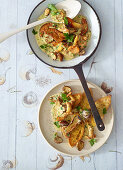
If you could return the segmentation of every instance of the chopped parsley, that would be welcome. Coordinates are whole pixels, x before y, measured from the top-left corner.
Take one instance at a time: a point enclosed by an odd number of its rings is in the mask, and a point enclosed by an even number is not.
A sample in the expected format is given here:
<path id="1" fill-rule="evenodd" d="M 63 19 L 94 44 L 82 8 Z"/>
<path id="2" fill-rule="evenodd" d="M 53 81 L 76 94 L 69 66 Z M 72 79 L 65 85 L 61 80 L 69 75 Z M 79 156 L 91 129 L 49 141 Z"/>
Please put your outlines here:
<path id="1" fill-rule="evenodd" d="M 106 114 L 107 112 L 106 108 L 103 109 L 103 114 Z"/>
<path id="2" fill-rule="evenodd" d="M 50 102 L 51 105 L 55 104 L 55 102 Z"/>
<path id="3" fill-rule="evenodd" d="M 68 18 L 66 17 L 64 17 L 64 21 L 65 25 L 68 25 Z"/>
<path id="4" fill-rule="evenodd" d="M 69 137 L 70 137 L 70 133 L 65 134 Z"/>
<path id="5" fill-rule="evenodd" d="M 89 141 L 91 146 L 92 146 L 96 143 L 96 139 L 92 139 Z"/>
<path id="6" fill-rule="evenodd" d="M 44 44 L 40 46 L 42 49 L 45 49 L 49 46 L 46 44 Z"/>
<path id="7" fill-rule="evenodd" d="M 59 122 L 57 121 L 53 123 L 55 124 L 53 125 L 55 125 L 58 127 L 56 128 L 60 128 Z"/>
<path id="8" fill-rule="evenodd" d="M 49 46 L 49 48 L 53 48 L 51 46 L 47 44 L 44 44 L 39 47 L 46 50 Z"/>
<path id="9" fill-rule="evenodd" d="M 68 102 L 69 101 L 69 97 L 68 99 L 67 94 L 63 93 L 61 95 L 63 102 Z"/>
<path id="10" fill-rule="evenodd" d="M 73 42 L 74 38 L 74 35 L 73 34 L 69 35 L 68 33 L 64 33 L 65 39 L 66 39 L 68 43 Z"/>
<path id="11" fill-rule="evenodd" d="M 35 36 L 37 33 L 38 32 L 33 29 L 32 32 Z"/>
<path id="12" fill-rule="evenodd" d="M 54 133 L 54 138 L 57 137 L 57 133 L 58 132 Z"/>
<path id="13" fill-rule="evenodd" d="M 81 106 L 78 106 L 76 108 L 79 112 L 81 108 Z"/>
<path id="14" fill-rule="evenodd" d="M 51 11 L 51 15 L 53 16 L 59 14 L 58 10 L 55 6 L 54 4 L 49 4 L 48 7 Z"/>
<path id="15" fill-rule="evenodd" d="M 61 107 L 61 110 L 63 110 L 63 107 Z"/>

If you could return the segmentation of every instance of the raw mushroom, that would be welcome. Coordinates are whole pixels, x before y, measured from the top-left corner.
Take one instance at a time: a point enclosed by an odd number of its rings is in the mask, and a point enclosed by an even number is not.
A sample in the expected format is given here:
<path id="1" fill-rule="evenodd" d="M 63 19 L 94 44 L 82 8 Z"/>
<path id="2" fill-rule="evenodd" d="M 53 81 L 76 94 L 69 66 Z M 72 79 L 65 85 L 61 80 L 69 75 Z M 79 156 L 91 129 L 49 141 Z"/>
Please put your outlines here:
<path id="1" fill-rule="evenodd" d="M 6 76 L 7 72 L 12 68 L 10 66 L 5 72 L 4 74 L 0 75 L 0 85 L 3 85 L 6 81 Z"/>
<path id="2" fill-rule="evenodd" d="M 0 63 L 8 61 L 10 57 L 10 54 L 8 50 L 0 48 Z"/>
<path id="3" fill-rule="evenodd" d="M 36 105 L 38 101 L 37 95 L 33 92 L 31 92 L 27 93 L 25 96 L 24 94 L 23 100 L 24 101 L 22 101 L 24 106 L 27 107 L 32 107 Z"/>

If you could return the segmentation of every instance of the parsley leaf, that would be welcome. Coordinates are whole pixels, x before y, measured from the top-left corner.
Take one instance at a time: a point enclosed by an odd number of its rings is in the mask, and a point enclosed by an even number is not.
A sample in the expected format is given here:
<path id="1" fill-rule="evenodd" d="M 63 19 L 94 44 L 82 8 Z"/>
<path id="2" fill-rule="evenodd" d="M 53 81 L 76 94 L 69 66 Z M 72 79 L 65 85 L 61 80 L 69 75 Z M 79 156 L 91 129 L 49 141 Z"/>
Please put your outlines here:
<path id="1" fill-rule="evenodd" d="M 91 146 L 92 146 L 96 143 L 96 139 L 92 139 L 89 141 Z"/>
<path id="2" fill-rule="evenodd" d="M 78 106 L 76 108 L 79 112 L 81 108 L 81 106 Z"/>
<path id="3" fill-rule="evenodd" d="M 37 33 L 38 32 L 33 29 L 32 32 L 35 36 Z"/>
<path id="4" fill-rule="evenodd" d="M 50 102 L 51 105 L 52 103 L 52 105 L 56 103 L 54 102 Z"/>
<path id="5" fill-rule="evenodd" d="M 49 4 L 48 7 L 51 11 L 51 15 L 53 16 L 59 14 L 58 10 L 55 6 L 54 4 Z"/>
<path id="6" fill-rule="evenodd" d="M 106 114 L 107 112 L 106 108 L 103 109 L 103 114 Z"/>
<path id="7" fill-rule="evenodd" d="M 47 50 L 45 49 L 49 47 L 52 48 L 51 46 L 47 44 L 44 44 L 40 46 L 41 48 Z"/>
<path id="8" fill-rule="evenodd" d="M 61 95 L 63 102 L 68 102 L 69 101 L 69 97 L 68 99 L 67 94 L 63 93 Z"/>
<path id="9" fill-rule="evenodd" d="M 57 121 L 53 123 L 55 124 L 53 125 L 55 125 L 58 127 L 56 128 L 60 128 L 59 122 Z"/>
<path id="10" fill-rule="evenodd" d="M 67 41 L 68 42 L 73 42 L 74 38 L 74 35 L 73 34 L 69 35 L 68 33 L 64 33 L 65 38 Z"/>
<path id="11" fill-rule="evenodd" d="M 64 21 L 65 25 L 68 25 L 68 18 L 66 17 L 64 17 Z"/>

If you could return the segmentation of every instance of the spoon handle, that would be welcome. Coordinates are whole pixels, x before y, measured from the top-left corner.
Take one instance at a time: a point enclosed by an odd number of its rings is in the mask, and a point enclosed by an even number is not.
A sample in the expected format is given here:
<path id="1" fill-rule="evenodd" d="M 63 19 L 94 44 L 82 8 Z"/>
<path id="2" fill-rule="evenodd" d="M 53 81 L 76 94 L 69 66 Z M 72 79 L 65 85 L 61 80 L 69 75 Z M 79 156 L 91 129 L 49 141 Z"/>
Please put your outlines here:
<path id="1" fill-rule="evenodd" d="M 10 37 L 18 33 L 26 30 L 41 24 L 45 22 L 50 21 L 49 17 L 45 18 L 41 20 L 34 22 L 25 26 L 21 28 L 17 29 L 7 32 L 0 34 L 0 43 L 4 41 Z"/>
<path id="2" fill-rule="evenodd" d="M 91 108 L 92 113 L 94 117 L 98 130 L 103 131 L 105 128 L 104 124 L 96 107 L 93 99 L 90 92 L 85 78 L 84 75 L 81 63 L 80 65 L 74 67 L 74 69 L 78 75 L 82 84 L 84 90 L 86 95 Z"/>

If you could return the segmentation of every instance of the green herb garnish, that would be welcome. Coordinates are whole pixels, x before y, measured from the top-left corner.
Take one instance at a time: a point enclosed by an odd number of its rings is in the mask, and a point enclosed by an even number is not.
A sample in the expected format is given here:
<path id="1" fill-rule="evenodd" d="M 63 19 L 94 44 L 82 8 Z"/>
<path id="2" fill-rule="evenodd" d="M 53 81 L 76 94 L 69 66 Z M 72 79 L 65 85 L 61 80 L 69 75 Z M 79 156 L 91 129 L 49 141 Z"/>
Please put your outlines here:
<path id="1" fill-rule="evenodd" d="M 106 108 L 103 109 L 103 114 L 106 114 L 107 112 Z"/>
<path id="2" fill-rule="evenodd" d="M 73 42 L 74 38 L 74 35 L 73 34 L 69 35 L 68 33 L 64 33 L 65 38 L 67 41 L 68 42 Z"/>
<path id="3" fill-rule="evenodd" d="M 38 32 L 33 29 L 32 32 L 35 36 L 37 33 Z"/>
<path id="4" fill-rule="evenodd" d="M 67 94 L 63 93 L 61 95 L 63 102 L 68 102 L 69 101 L 69 97 L 68 99 Z"/>
<path id="5" fill-rule="evenodd" d="M 89 110 L 88 109 L 84 109 L 84 110 L 89 112 Z"/>
<path id="6" fill-rule="evenodd" d="M 61 107 L 61 110 L 63 110 L 63 107 Z"/>
<path id="7" fill-rule="evenodd" d="M 51 105 L 55 104 L 55 102 L 50 102 Z"/>
<path id="8" fill-rule="evenodd" d="M 40 46 L 42 49 L 45 49 L 49 46 L 46 44 L 44 44 Z"/>
<path id="9" fill-rule="evenodd" d="M 54 133 L 54 138 L 57 137 L 57 133 L 58 132 Z"/>
<path id="10" fill-rule="evenodd" d="M 68 18 L 66 17 L 64 17 L 64 21 L 65 25 L 68 25 Z"/>
<path id="11" fill-rule="evenodd" d="M 51 15 L 53 16 L 59 14 L 58 10 L 55 6 L 54 4 L 49 4 L 48 7 L 51 11 Z"/>
<path id="12" fill-rule="evenodd" d="M 57 121 L 53 123 L 55 124 L 53 125 L 55 125 L 58 127 L 56 128 L 60 128 L 59 122 Z"/>
<path id="13" fill-rule="evenodd" d="M 69 137 L 70 137 L 70 133 L 65 134 Z"/>
<path id="14" fill-rule="evenodd" d="M 92 139 L 89 141 L 91 146 L 92 146 L 96 143 L 96 139 Z"/>
<path id="15" fill-rule="evenodd" d="M 78 106 L 76 108 L 79 112 L 81 108 L 81 106 Z"/>

